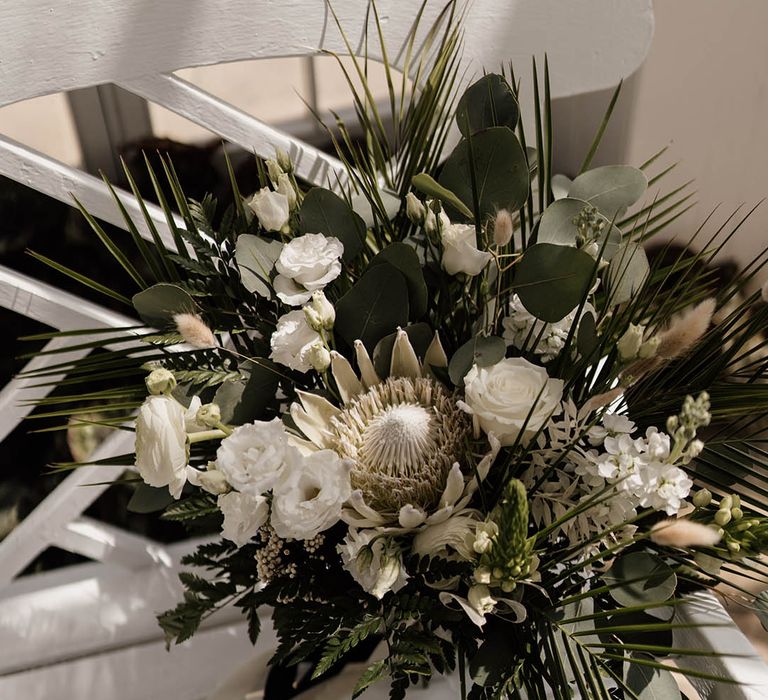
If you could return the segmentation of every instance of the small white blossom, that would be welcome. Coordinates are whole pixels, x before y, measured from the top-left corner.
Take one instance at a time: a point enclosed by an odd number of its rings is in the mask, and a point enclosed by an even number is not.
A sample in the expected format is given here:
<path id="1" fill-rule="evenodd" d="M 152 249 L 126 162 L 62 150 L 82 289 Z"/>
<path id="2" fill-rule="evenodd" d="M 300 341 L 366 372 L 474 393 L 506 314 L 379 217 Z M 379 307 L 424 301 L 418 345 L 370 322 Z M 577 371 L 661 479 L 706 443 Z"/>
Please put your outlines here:
<path id="1" fill-rule="evenodd" d="M 263 188 L 255 194 L 247 203 L 258 219 L 262 227 L 269 231 L 283 231 L 287 229 L 290 215 L 289 201 L 285 194 L 271 190 L 267 188 Z"/>
<path id="2" fill-rule="evenodd" d="M 298 371 L 305 372 L 312 369 L 311 356 L 312 348 L 318 344 L 322 344 L 322 339 L 318 332 L 310 327 L 302 310 L 294 310 L 284 315 L 278 320 L 276 329 L 273 333 L 270 340 L 271 350 L 270 358 L 276 362 Z"/>
<path id="3" fill-rule="evenodd" d="M 470 276 L 476 276 L 486 267 L 492 258 L 490 252 L 478 250 L 475 227 L 471 225 L 459 224 L 451 224 L 441 229 L 441 236 L 443 249 L 442 260 L 442 266 L 449 275 L 455 275 L 459 273 L 464 273 Z"/>
<path id="4" fill-rule="evenodd" d="M 389 591 L 397 592 L 407 581 L 407 573 L 402 565 L 399 549 L 386 537 L 378 534 L 375 530 L 350 528 L 344 540 L 337 548 L 342 560 L 343 567 L 349 572 L 357 583 L 367 592 L 380 599 Z"/>
<path id="5" fill-rule="evenodd" d="M 224 517 L 222 529 L 222 537 L 233 542 L 239 547 L 247 544 L 250 540 L 266 522 L 269 514 L 269 506 L 266 496 L 255 496 L 234 491 L 218 497 L 217 504 Z"/>

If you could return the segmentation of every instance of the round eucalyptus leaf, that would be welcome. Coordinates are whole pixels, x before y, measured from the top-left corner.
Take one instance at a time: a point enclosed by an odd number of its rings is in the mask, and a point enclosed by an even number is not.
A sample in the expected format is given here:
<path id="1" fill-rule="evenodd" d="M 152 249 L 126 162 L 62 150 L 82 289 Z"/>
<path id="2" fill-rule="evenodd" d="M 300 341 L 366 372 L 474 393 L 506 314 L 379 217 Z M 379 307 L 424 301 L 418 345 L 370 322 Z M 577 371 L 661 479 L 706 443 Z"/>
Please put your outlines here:
<path id="1" fill-rule="evenodd" d="M 650 271 L 647 257 L 641 245 L 631 242 L 624 246 L 613 256 L 608 267 L 606 280 L 610 298 L 610 304 L 615 305 L 629 301 L 642 287 Z"/>
<path id="2" fill-rule="evenodd" d="M 365 195 L 358 194 L 351 197 L 352 210 L 359 215 L 367 227 L 371 228 L 375 225 L 376 221 L 370 201 Z M 386 190 L 379 190 L 378 192 L 381 206 L 388 221 L 392 220 L 398 213 L 402 204 L 402 199 L 398 196 Z"/>
<path id="3" fill-rule="evenodd" d="M 612 221 L 630 206 L 638 201 L 644 194 L 648 186 L 647 178 L 641 170 L 630 166 L 622 165 L 613 165 L 600 167 L 587 171 L 575 178 L 568 192 L 568 197 L 586 201 L 593 205 L 605 216 Z"/>
<path id="4" fill-rule="evenodd" d="M 359 338 L 371 353 L 377 342 L 400 327 L 407 325 L 409 313 L 409 300 L 408 287 L 404 276 L 400 271 L 388 263 L 384 262 L 369 268 L 355 284 L 336 304 L 336 315 L 335 330 L 350 346 Z"/>
<path id="5" fill-rule="evenodd" d="M 627 669 L 625 680 L 626 684 L 638 700 L 681 700 L 680 689 L 670 671 L 630 662 Z M 644 659 L 648 657 L 637 656 L 636 658 Z"/>
<path id="6" fill-rule="evenodd" d="M 580 320 L 576 338 L 577 342 L 577 349 L 582 357 L 587 357 L 594 351 L 598 344 L 598 338 L 596 330 L 596 323 L 594 315 L 589 312 L 583 314 Z"/>
<path id="7" fill-rule="evenodd" d="M 372 358 L 375 370 L 378 376 L 383 379 L 389 376 L 389 372 L 393 348 L 398 332 L 394 332 L 381 339 L 375 346 Z M 418 358 L 423 358 L 434 336 L 431 327 L 425 323 L 415 323 L 403 328 Z"/>
<path id="8" fill-rule="evenodd" d="M 550 323 L 559 321 L 580 304 L 590 291 L 595 262 L 587 253 L 574 247 L 565 246 L 548 243 L 537 243 L 527 249 L 519 263 L 515 266 L 516 272 L 513 285 L 525 308 L 536 317 Z"/>
<path id="9" fill-rule="evenodd" d="M 659 557 L 645 552 L 635 552 L 617 558 L 610 569 L 603 577 L 604 583 L 611 588 L 610 593 L 611 597 L 622 606 L 629 607 L 664 603 L 674 594 L 677 584 L 677 578 L 673 570 Z"/>
<path id="10" fill-rule="evenodd" d="M 513 129 L 516 127 L 519 116 L 519 105 L 512 89 L 506 80 L 502 75 L 492 73 L 484 76 L 468 87 L 460 99 L 456 111 L 456 121 L 462 135 L 473 134 L 490 127 L 503 126 Z"/>
<path id="11" fill-rule="evenodd" d="M 139 513 L 143 514 L 161 511 L 175 501 L 171 495 L 167 487 L 153 487 L 141 482 L 137 487 L 130 499 L 127 505 L 127 511 L 134 513 Z"/>
<path id="12" fill-rule="evenodd" d="M 577 227 L 574 220 L 589 203 L 585 201 L 568 197 L 557 200 L 548 206 L 540 218 L 536 242 L 576 246 Z M 610 221 L 602 215 L 597 215 L 603 224 L 603 229 L 597 241 L 601 251 L 601 257 L 609 261 L 619 249 L 622 242 L 622 233 L 616 226 L 612 226 Z"/>
<path id="13" fill-rule="evenodd" d="M 270 275 L 284 245 L 280 241 L 270 240 L 249 234 L 241 234 L 237 239 L 235 253 L 235 258 L 240 274 L 243 286 L 250 292 L 266 297 L 271 296 L 271 286 Z"/>
<path id="14" fill-rule="evenodd" d="M 262 418 L 267 407 L 273 400 L 277 392 L 279 375 L 277 369 L 272 367 L 272 362 L 263 358 L 258 358 L 256 362 L 249 362 L 245 370 L 248 375 L 246 378 L 227 381 L 219 385 L 213 400 L 220 407 L 222 420 L 225 424 L 240 425 Z"/>
<path id="15" fill-rule="evenodd" d="M 527 159 L 515 134 L 507 127 L 493 127 L 478 132 L 470 137 L 462 139 L 446 160 L 439 178 L 439 184 L 454 193 L 474 213 L 473 178 L 476 185 L 481 220 L 494 215 L 498 209 L 517 210 L 526 200 L 529 187 L 529 176 Z M 447 213 L 453 219 L 461 218 L 460 213 L 447 204 Z"/>
<path id="16" fill-rule="evenodd" d="M 194 313 L 196 306 L 190 294 L 179 286 L 167 283 L 159 283 L 139 292 L 132 297 L 132 304 L 143 321 L 150 326 L 161 327 L 173 324 L 173 315 L 181 313 Z"/>
<path id="17" fill-rule="evenodd" d="M 649 645 L 663 647 L 670 647 L 673 642 L 672 629 L 659 629 L 658 625 L 669 620 L 663 620 L 641 611 L 625 612 L 605 618 L 597 618 L 595 623 L 598 633 L 603 641 L 607 641 L 613 637 L 618 637 L 624 644 L 641 645 Z M 648 626 L 652 626 L 647 630 L 641 629 Z M 600 633 L 604 629 L 609 630 L 608 632 Z M 671 610 L 671 605 L 665 607 Z"/>
<path id="18" fill-rule="evenodd" d="M 413 320 L 417 320 L 427 312 L 427 288 L 418 255 L 413 247 L 401 242 L 395 242 L 384 248 L 369 264 L 369 269 L 381 263 L 388 263 L 400 271 L 404 277 L 408 287 L 410 316 Z"/>
<path id="19" fill-rule="evenodd" d="M 448 369 L 449 376 L 454 385 L 458 386 L 474 364 L 483 367 L 491 366 L 503 359 L 506 353 L 506 343 L 502 338 L 491 336 L 486 337 L 477 336 L 458 348 L 458 349 L 450 359 Z"/>
<path id="20" fill-rule="evenodd" d="M 351 261 L 362 251 L 366 235 L 366 225 L 361 217 L 355 213 L 345 201 L 333 192 L 327 189 L 315 187 L 306 194 L 302 202 L 299 213 L 299 234 L 320 233 L 326 236 L 335 237 L 341 241 L 344 246 L 343 261 Z"/>

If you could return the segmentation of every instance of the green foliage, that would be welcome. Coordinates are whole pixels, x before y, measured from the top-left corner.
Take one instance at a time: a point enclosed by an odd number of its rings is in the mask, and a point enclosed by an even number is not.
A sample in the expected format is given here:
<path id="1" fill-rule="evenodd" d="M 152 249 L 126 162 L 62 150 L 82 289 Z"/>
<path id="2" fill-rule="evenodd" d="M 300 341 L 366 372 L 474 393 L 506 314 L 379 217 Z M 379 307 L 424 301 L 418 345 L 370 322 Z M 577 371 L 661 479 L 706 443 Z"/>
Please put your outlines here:
<path id="1" fill-rule="evenodd" d="M 418 255 L 412 247 L 403 243 L 395 242 L 388 246 L 371 260 L 368 270 L 380 264 L 386 263 L 397 269 L 404 277 L 408 290 L 409 318 L 416 321 L 423 317 L 427 310 L 428 304 L 428 292 Z"/>
<path id="2" fill-rule="evenodd" d="M 499 126 L 505 126 L 512 130 L 516 127 L 520 111 L 516 96 L 504 77 L 495 73 L 485 75 L 467 88 L 458 103 L 456 111 L 456 122 L 463 136 L 473 135 L 487 128 Z"/>
<path id="3" fill-rule="evenodd" d="M 148 325 L 162 329 L 173 325 L 173 315 L 181 313 L 194 313 L 196 306 L 188 292 L 178 286 L 164 283 L 159 283 L 134 295 L 132 302 L 135 309 L 144 322 Z"/>
<path id="4" fill-rule="evenodd" d="M 609 571 L 602 578 L 609 587 L 609 592 L 612 598 L 621 605 L 628 607 L 639 605 L 664 603 L 674 594 L 677 584 L 677 579 L 673 570 L 657 556 L 643 552 L 633 552 L 617 558 Z"/>
<path id="5" fill-rule="evenodd" d="M 170 494 L 167 487 L 163 488 L 156 488 L 144 483 L 139 483 L 130 500 L 127 505 L 127 510 L 136 513 L 148 513 L 157 512 L 163 510 L 172 503 L 174 499 Z"/>
<path id="6" fill-rule="evenodd" d="M 506 355 L 506 344 L 502 338 L 491 336 L 476 336 L 456 350 L 450 360 L 448 368 L 449 376 L 454 385 L 460 386 L 464 377 L 475 364 L 480 367 L 491 366 L 501 360 Z"/>
<path id="7" fill-rule="evenodd" d="M 182 522 L 188 522 L 197 520 L 220 512 L 217 506 L 214 498 L 208 495 L 203 495 L 199 496 L 194 496 L 174 502 L 173 504 L 166 508 L 161 517 L 164 519 Z"/>
<path id="8" fill-rule="evenodd" d="M 377 615 L 368 615 L 351 629 L 347 630 L 341 630 L 334 636 L 329 639 L 319 661 L 313 671 L 312 678 L 316 678 L 323 674 L 336 664 L 353 648 L 369 636 L 377 633 L 382 629 L 383 619 Z"/>
<path id="9" fill-rule="evenodd" d="M 349 262 L 355 259 L 363 250 L 366 238 L 366 228 L 363 220 L 346 202 L 333 192 L 324 188 L 314 187 L 305 195 L 301 206 L 299 218 L 299 234 L 310 233 L 321 233 L 327 236 L 335 237 L 341 241 L 344 247 L 343 260 Z"/>

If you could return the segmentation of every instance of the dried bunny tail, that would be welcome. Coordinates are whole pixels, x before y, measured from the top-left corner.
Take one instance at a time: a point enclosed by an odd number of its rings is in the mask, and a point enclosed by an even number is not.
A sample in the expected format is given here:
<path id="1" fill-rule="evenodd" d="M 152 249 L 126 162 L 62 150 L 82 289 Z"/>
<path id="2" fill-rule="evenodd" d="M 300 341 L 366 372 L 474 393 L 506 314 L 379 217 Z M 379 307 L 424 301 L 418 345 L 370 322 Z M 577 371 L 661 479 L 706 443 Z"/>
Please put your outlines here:
<path id="1" fill-rule="evenodd" d="M 709 327 L 716 306 L 714 298 L 709 298 L 673 317 L 670 321 L 668 328 L 659 335 L 660 340 L 657 352 L 658 357 L 669 360 L 680 356 L 690 348 L 702 337 Z"/>
<path id="2" fill-rule="evenodd" d="M 654 543 L 664 546 L 683 548 L 694 547 L 712 547 L 720 541 L 721 535 L 715 528 L 689 520 L 682 519 L 667 519 L 657 523 L 651 528 L 650 538 Z"/>
<path id="3" fill-rule="evenodd" d="M 198 315 L 189 313 L 181 313 L 173 315 L 173 319 L 179 333 L 189 345 L 199 349 L 213 348 L 218 346 L 212 331 L 203 321 Z"/>
<path id="4" fill-rule="evenodd" d="M 514 230 L 512 217 L 507 209 L 500 209 L 497 213 L 493 230 L 494 243 L 500 247 L 506 246 L 512 238 Z"/>
<path id="5" fill-rule="evenodd" d="M 619 386 L 608 391 L 592 397 L 587 401 L 579 412 L 580 416 L 587 416 L 593 412 L 602 408 L 610 404 L 620 397 L 625 392 L 625 387 Z"/>

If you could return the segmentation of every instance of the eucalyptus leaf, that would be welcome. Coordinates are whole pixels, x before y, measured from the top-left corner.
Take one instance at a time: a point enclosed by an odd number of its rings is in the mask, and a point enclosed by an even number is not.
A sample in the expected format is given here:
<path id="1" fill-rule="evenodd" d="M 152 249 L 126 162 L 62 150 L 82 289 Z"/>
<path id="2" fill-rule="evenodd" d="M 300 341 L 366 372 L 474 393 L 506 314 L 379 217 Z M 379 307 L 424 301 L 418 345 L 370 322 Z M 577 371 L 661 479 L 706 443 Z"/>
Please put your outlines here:
<path id="1" fill-rule="evenodd" d="M 625 681 L 627 685 L 639 700 L 680 700 L 681 696 L 680 690 L 671 672 L 666 670 L 647 666 L 636 663 L 629 663 Z"/>
<path id="2" fill-rule="evenodd" d="M 671 627 L 663 630 L 659 628 L 660 619 L 643 611 L 633 611 L 596 619 L 596 627 L 599 634 L 602 628 L 613 628 L 624 627 L 629 629 L 602 634 L 600 638 L 607 642 L 614 637 L 618 637 L 622 643 L 634 645 L 649 645 L 661 647 L 670 647 L 673 643 L 673 633 Z M 670 618 L 666 618 L 660 622 L 667 622 Z M 648 626 L 652 626 L 647 630 L 642 629 Z M 666 606 L 668 610 L 672 606 Z"/>
<path id="3" fill-rule="evenodd" d="M 270 275 L 284 245 L 280 241 L 270 240 L 249 234 L 242 234 L 237 238 L 235 254 L 235 259 L 240 273 L 243 286 L 250 292 L 266 297 L 271 296 L 271 286 Z"/>
<path id="4" fill-rule="evenodd" d="M 648 188 L 648 180 L 642 170 L 626 165 L 612 165 L 599 167 L 583 173 L 574 179 L 568 192 L 568 198 L 580 199 L 588 202 L 594 206 L 611 221 L 621 216 L 626 209 L 640 199 Z"/>
<path id="5" fill-rule="evenodd" d="M 387 263 L 381 263 L 369 268 L 360 279 L 336 304 L 336 317 L 335 330 L 350 346 L 359 338 L 370 352 L 381 338 L 395 331 L 397 327 L 406 325 L 409 314 L 409 298 L 408 287 L 404 276 L 399 270 Z"/>
<path id="6" fill-rule="evenodd" d="M 465 376 L 474 364 L 483 367 L 491 366 L 503 359 L 506 353 L 506 343 L 502 338 L 491 336 L 477 336 L 458 348 L 450 360 L 448 370 L 449 376 L 454 385 L 459 386 Z"/>
<path id="7" fill-rule="evenodd" d="M 610 569 L 603 577 L 605 584 L 611 587 L 610 596 L 622 606 L 629 607 L 664 603 L 674 594 L 677 584 L 677 578 L 674 572 L 660 557 L 644 552 L 633 552 L 616 559 Z"/>
<path id="8" fill-rule="evenodd" d="M 397 335 L 396 331 L 379 340 L 374 349 L 372 359 L 377 375 L 382 379 L 388 377 L 392 352 Z M 417 357 L 423 358 L 434 336 L 432 329 L 427 323 L 417 323 L 401 328 L 407 335 Z"/>
<path id="9" fill-rule="evenodd" d="M 332 191 L 318 187 L 310 189 L 303 199 L 299 213 L 299 234 L 320 233 L 326 236 L 335 237 L 341 241 L 344 246 L 343 261 L 350 261 L 357 257 L 363 249 L 366 236 L 366 225 L 362 218 L 350 208 L 346 202 Z"/>
<path id="10" fill-rule="evenodd" d="M 506 209 L 511 212 L 516 211 L 526 201 L 529 188 L 529 171 L 526 156 L 515 134 L 507 127 L 491 127 L 462 140 L 448 157 L 439 176 L 439 184 L 457 195 L 470 211 L 474 212 L 473 173 L 476 185 L 480 219 L 492 216 L 500 209 Z M 460 213 L 448 205 L 448 213 L 451 218 L 457 218 Z"/>
<path id="11" fill-rule="evenodd" d="M 451 206 L 458 211 L 465 217 L 471 220 L 473 217 L 472 211 L 459 199 L 457 195 L 441 185 L 427 173 L 420 173 L 412 179 L 412 186 L 419 191 L 440 201 L 444 204 Z"/>
<path id="12" fill-rule="evenodd" d="M 559 321 L 580 304 L 590 291 L 595 261 L 585 252 L 576 248 L 548 243 L 537 243 L 527 249 L 521 260 L 515 267 L 516 273 L 513 285 L 524 306 L 531 314 L 544 321 L 551 323 Z"/>
<path id="13" fill-rule="evenodd" d="M 456 113 L 456 122 L 463 136 L 476 133 L 486 128 L 498 126 L 512 129 L 516 127 L 520 112 L 518 102 L 510 85 L 502 75 L 492 73 L 484 76 L 468 87 L 458 102 Z"/>
<path id="14" fill-rule="evenodd" d="M 153 487 L 141 482 L 137 487 L 127 505 L 127 510 L 134 513 L 139 513 L 143 514 L 157 512 L 163 510 L 174 501 L 167 487 Z"/>
<path id="15" fill-rule="evenodd" d="M 577 227 L 573 221 L 589 203 L 585 201 L 568 197 L 555 201 L 545 210 L 540 219 L 536 242 L 572 246 L 576 246 Z M 598 215 L 603 224 L 603 230 L 597 242 L 602 252 L 602 257 L 606 260 L 610 260 L 619 249 L 622 242 L 622 232 L 602 215 Z"/>
<path id="16" fill-rule="evenodd" d="M 417 320 L 427 312 L 427 288 L 419 259 L 417 254 L 413 247 L 401 242 L 395 242 L 384 248 L 370 263 L 369 269 L 379 264 L 388 263 L 397 269 L 403 274 L 408 287 L 410 316 L 413 320 Z"/>
<path id="17" fill-rule="evenodd" d="M 648 260 L 644 250 L 640 244 L 629 242 L 613 256 L 608 267 L 606 280 L 611 304 L 616 305 L 630 300 L 642 287 L 650 271 Z"/>
<path id="18" fill-rule="evenodd" d="M 594 315 L 589 312 L 583 314 L 580 320 L 576 338 L 577 342 L 577 349 L 582 357 L 589 357 L 598 345 L 598 338 L 596 330 L 596 323 Z"/>
<path id="19" fill-rule="evenodd" d="M 370 201 L 365 195 L 353 195 L 351 199 L 352 210 L 361 217 L 366 227 L 371 228 L 375 225 L 376 221 Z M 395 194 L 385 190 L 378 190 L 378 195 L 385 214 L 388 220 L 392 220 L 398 213 L 402 204 L 401 198 Z"/>
<path id="20" fill-rule="evenodd" d="M 241 425 L 262 418 L 267 407 L 274 399 L 278 386 L 278 374 L 271 366 L 271 362 L 262 358 L 258 360 L 259 364 L 249 363 L 246 370 L 248 376 L 244 379 L 232 380 L 222 383 L 217 390 L 213 400 L 220 408 L 223 423 L 233 425 Z"/>
<path id="21" fill-rule="evenodd" d="M 157 327 L 166 326 L 173 323 L 173 315 L 180 313 L 194 313 L 196 306 L 190 294 L 180 287 L 176 285 L 165 283 L 158 283 L 134 295 L 132 299 L 133 306 L 141 318 L 147 325 Z"/>

